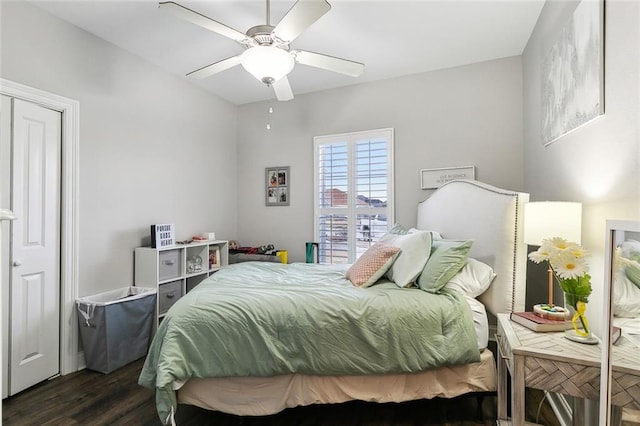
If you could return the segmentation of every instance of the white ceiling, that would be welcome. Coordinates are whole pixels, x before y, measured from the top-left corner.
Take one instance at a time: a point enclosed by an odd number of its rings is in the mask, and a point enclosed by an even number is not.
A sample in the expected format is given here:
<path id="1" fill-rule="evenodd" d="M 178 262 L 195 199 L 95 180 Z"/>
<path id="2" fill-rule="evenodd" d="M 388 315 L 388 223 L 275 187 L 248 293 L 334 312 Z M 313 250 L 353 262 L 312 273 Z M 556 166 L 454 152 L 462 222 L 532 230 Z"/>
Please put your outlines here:
<path id="1" fill-rule="evenodd" d="M 365 63 L 364 76 L 354 78 L 298 64 L 288 76 L 294 95 L 306 93 L 517 55 L 522 54 L 545 0 L 473 0 L 469 1 L 447 0 L 398 1 L 328 0 L 333 8 L 292 43 L 292 48 L 312 51 Z M 236 104 L 242 104 L 275 98 L 273 92 L 239 66 L 202 80 L 189 79 L 185 74 L 214 62 L 241 53 L 244 49 L 234 41 L 177 18 L 158 9 L 158 3 L 149 1 L 104 1 L 76 0 L 72 1 L 33 1 L 37 6 L 150 62 Z M 266 23 L 266 1 L 242 0 L 187 1 L 175 0 L 180 4 L 243 32 L 252 26 Z M 275 25 L 296 1 L 290 0 L 271 0 L 271 24 Z"/>

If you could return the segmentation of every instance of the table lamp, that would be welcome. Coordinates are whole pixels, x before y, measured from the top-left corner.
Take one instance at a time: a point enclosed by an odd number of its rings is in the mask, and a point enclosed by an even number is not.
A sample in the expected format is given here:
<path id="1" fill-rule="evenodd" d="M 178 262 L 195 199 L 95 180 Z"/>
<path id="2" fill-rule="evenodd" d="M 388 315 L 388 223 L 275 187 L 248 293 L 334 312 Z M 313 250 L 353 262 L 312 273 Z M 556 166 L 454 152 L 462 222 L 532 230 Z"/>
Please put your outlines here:
<path id="1" fill-rule="evenodd" d="M 573 202 L 558 202 L 547 201 L 543 202 L 530 202 L 524 205 L 524 242 L 529 245 L 541 246 L 543 240 L 558 237 L 562 238 L 570 242 L 581 244 L 581 231 L 582 207 L 581 203 Z M 553 271 L 549 265 L 548 274 L 548 305 L 553 307 Z"/>

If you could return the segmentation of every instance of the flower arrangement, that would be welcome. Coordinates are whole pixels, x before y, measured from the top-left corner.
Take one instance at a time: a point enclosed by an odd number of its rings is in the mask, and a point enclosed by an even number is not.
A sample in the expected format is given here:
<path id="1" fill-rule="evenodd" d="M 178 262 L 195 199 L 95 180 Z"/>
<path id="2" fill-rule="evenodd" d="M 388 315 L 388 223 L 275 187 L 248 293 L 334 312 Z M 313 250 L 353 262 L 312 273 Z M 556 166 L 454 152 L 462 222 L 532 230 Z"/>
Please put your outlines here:
<path id="1" fill-rule="evenodd" d="M 553 272 L 563 291 L 563 292 L 580 296 L 581 300 L 586 303 L 592 290 L 586 259 L 589 255 L 581 246 L 573 242 L 569 242 L 562 238 L 556 237 L 557 238 L 545 239 L 539 249 L 529 254 L 530 260 L 537 264 L 547 260 Z"/>
<path id="2" fill-rule="evenodd" d="M 562 238 L 556 237 L 549 239 L 544 239 L 539 249 L 529 254 L 529 259 L 535 263 L 548 262 L 549 266 L 565 295 L 565 302 L 572 307 L 575 312 L 572 321 L 575 330 L 581 335 L 590 333 L 585 313 L 588 296 L 592 293 L 591 277 L 588 273 L 588 265 L 586 260 L 589 256 L 588 252 L 576 243 L 569 242 Z M 578 330 L 577 321 L 581 323 L 582 330 Z"/>

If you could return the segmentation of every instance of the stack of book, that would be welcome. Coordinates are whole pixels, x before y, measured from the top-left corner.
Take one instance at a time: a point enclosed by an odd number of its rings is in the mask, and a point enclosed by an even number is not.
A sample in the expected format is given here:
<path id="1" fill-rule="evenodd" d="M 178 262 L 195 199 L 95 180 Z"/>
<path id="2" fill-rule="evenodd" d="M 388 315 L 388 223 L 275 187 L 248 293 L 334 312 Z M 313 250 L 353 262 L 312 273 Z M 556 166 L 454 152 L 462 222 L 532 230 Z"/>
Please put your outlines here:
<path id="1" fill-rule="evenodd" d="M 533 312 L 527 311 L 529 312 L 512 312 L 510 316 L 511 320 L 532 330 L 538 332 L 555 332 L 564 331 L 567 326 L 571 328 L 571 320 L 555 320 L 541 317 Z M 615 343 L 621 335 L 621 327 L 613 326 L 612 342 Z"/>
<path id="2" fill-rule="evenodd" d="M 551 332 L 564 331 L 566 327 L 571 324 L 569 320 L 557 320 L 546 318 L 539 316 L 533 312 L 511 312 L 511 320 L 532 330 L 539 332 Z"/>

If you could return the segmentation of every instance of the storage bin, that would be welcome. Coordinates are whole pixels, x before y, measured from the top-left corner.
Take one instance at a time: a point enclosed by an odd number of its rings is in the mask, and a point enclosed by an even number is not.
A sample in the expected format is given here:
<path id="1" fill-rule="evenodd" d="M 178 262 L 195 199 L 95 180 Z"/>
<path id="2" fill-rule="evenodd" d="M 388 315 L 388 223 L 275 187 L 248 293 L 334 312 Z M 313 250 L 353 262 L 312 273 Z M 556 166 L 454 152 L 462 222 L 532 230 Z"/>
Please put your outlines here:
<path id="1" fill-rule="evenodd" d="M 182 295 L 182 279 L 177 281 L 171 282 L 159 285 L 158 305 L 159 315 L 165 314 L 169 309 Z"/>
<path id="2" fill-rule="evenodd" d="M 174 250 L 168 250 L 159 252 L 159 280 L 161 281 L 180 277 L 181 273 L 181 251 L 176 249 Z"/>
<path id="3" fill-rule="evenodd" d="M 82 298 L 76 299 L 80 335 L 83 346 L 87 368 L 102 373 L 109 373 L 125 365 L 146 355 L 149 346 L 151 333 L 155 316 L 156 294 L 156 288 L 150 288 L 130 286 Z"/>

